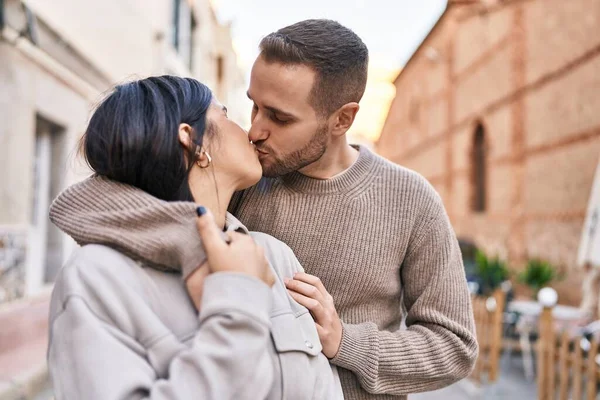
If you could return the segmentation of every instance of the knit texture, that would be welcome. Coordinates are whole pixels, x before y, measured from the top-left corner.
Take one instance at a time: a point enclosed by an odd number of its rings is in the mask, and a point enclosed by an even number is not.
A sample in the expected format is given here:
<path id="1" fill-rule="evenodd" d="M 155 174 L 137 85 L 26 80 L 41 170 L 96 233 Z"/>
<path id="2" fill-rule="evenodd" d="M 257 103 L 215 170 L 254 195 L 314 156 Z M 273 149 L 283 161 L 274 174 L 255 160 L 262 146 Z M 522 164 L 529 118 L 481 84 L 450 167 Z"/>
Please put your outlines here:
<path id="1" fill-rule="evenodd" d="M 60 229 L 71 236 L 79 245 L 94 244 L 102 244 L 113 248 L 156 269 L 181 272 L 184 279 L 207 260 L 196 225 L 196 204 L 192 202 L 169 202 L 161 200 L 137 188 L 96 175 L 69 187 L 56 198 L 50 208 L 50 220 Z M 228 230 L 244 229 L 234 217 L 228 214 L 227 221 Z"/>
<path id="2" fill-rule="evenodd" d="M 346 400 L 405 399 L 407 394 L 438 389 L 467 376 L 473 367 L 478 352 L 471 305 L 459 245 L 440 198 L 426 180 L 416 173 L 387 161 L 363 147 L 359 147 L 359 157 L 352 167 L 340 175 L 328 180 L 311 179 L 297 172 L 278 178 L 263 178 L 257 186 L 236 194 L 229 209 L 250 229 L 267 233 L 283 241 L 291 247 L 307 272 L 319 277 L 334 298 L 337 310 L 343 322 L 343 336 L 339 351 L 332 361 L 341 368 L 339 372 Z M 407 328 L 401 330 L 401 321 L 404 317 Z"/>

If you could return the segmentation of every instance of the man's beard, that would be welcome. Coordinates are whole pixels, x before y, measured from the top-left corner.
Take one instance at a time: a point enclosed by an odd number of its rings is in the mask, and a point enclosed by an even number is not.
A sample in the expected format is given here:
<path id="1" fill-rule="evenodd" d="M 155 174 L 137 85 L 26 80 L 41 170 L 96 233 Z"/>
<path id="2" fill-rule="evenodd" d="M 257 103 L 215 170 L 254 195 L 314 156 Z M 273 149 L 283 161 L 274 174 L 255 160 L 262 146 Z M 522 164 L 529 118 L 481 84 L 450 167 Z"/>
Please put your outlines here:
<path id="1" fill-rule="evenodd" d="M 275 155 L 270 148 L 269 154 L 275 159 L 267 165 L 263 165 L 263 176 L 268 177 L 276 177 L 285 175 L 303 168 L 319 160 L 323 155 L 327 148 L 329 134 L 327 124 L 321 124 L 307 145 L 300 149 L 282 157 Z"/>

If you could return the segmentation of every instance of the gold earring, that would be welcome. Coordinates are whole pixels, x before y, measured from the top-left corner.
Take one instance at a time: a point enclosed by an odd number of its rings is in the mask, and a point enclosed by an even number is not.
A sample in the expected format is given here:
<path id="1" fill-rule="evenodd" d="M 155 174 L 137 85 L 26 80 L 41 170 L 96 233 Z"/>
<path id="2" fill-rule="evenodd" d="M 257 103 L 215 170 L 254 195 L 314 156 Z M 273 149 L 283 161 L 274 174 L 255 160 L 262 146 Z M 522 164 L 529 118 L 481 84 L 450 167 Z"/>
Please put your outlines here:
<path id="1" fill-rule="evenodd" d="M 206 156 L 208 161 L 204 166 L 199 159 L 196 162 L 199 167 L 204 169 L 210 166 L 212 162 L 212 159 L 209 153 L 204 150 L 200 151 L 202 152 L 197 151 L 196 154 L 199 157 L 203 152 Z"/>

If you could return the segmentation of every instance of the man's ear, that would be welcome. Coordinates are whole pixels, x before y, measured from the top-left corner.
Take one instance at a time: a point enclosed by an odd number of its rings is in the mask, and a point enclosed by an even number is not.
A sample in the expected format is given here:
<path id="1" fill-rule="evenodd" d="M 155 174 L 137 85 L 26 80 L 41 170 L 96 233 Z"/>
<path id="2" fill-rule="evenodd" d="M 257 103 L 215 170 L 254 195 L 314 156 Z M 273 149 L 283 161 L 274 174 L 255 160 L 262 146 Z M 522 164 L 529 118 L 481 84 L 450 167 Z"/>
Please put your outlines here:
<path id="1" fill-rule="evenodd" d="M 336 115 L 332 132 L 333 135 L 340 136 L 346 133 L 350 128 L 354 122 L 356 115 L 360 108 L 359 104 L 355 102 L 351 102 L 344 105 L 336 111 Z"/>

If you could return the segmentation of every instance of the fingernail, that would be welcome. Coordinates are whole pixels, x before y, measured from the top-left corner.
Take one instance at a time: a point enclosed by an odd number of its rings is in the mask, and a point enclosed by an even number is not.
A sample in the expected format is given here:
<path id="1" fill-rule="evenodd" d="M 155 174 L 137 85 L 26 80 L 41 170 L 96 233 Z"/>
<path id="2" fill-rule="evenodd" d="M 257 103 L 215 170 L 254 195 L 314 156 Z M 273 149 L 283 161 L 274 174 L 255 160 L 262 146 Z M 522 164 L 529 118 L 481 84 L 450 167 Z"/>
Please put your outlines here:
<path id="1" fill-rule="evenodd" d="M 196 210 L 198 216 L 200 217 L 206 214 L 207 211 L 205 207 L 203 206 L 198 206 Z"/>
<path id="2" fill-rule="evenodd" d="M 290 281 L 290 279 L 288 278 L 284 278 L 284 283 L 287 285 Z"/>

